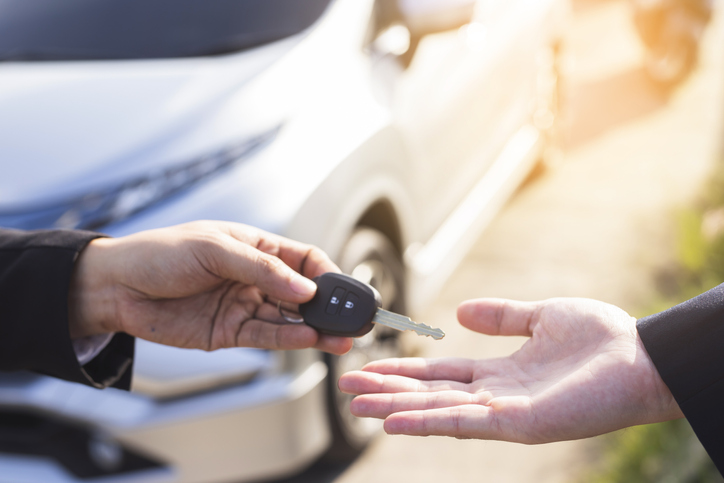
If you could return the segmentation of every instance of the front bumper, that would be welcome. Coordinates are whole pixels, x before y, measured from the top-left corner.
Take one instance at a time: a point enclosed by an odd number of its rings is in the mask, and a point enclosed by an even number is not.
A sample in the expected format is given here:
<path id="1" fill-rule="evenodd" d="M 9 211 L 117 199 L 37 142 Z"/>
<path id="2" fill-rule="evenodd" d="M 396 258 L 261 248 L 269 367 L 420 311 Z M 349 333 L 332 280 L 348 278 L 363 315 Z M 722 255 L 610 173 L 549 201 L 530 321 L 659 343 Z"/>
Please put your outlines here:
<path id="1" fill-rule="evenodd" d="M 190 482 L 239 481 L 277 477 L 298 471 L 316 459 L 330 444 L 325 398 L 326 365 L 311 351 L 299 351 L 298 358 L 306 359 L 307 365 L 285 365 L 294 369 L 259 376 L 250 382 L 168 400 L 158 400 L 142 394 L 111 389 L 99 390 L 32 374 L 7 374 L 0 381 L 0 483 L 104 482 Z"/>

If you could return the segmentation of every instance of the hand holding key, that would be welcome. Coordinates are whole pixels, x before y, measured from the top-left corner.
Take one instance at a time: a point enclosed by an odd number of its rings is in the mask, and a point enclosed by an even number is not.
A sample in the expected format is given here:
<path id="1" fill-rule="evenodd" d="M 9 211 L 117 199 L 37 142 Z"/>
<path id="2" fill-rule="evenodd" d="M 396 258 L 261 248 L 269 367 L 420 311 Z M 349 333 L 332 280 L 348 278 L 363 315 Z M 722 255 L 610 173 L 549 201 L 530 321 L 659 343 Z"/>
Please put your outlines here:
<path id="1" fill-rule="evenodd" d="M 589 437 L 633 425 L 656 422 L 682 417 L 682 413 L 646 352 L 635 328 L 635 319 L 616 307 L 597 301 L 581 299 L 552 299 L 547 301 L 526 303 L 494 299 L 466 301 L 458 309 L 459 322 L 469 329 L 489 335 L 519 335 L 531 337 L 520 350 L 508 357 L 485 360 L 455 358 L 435 359 L 392 359 L 372 362 L 359 371 L 350 372 L 340 377 L 339 386 L 343 392 L 358 395 L 351 404 L 351 412 L 358 416 L 385 419 L 385 430 L 390 434 L 433 435 L 512 441 L 532 444 Z"/>
<path id="2" fill-rule="evenodd" d="M 226 222 L 204 221 L 144 232 L 120 238 L 94 240 L 81 254 L 77 263 L 69 298 L 71 337 L 76 338 L 108 332 L 123 332 L 155 342 L 181 347 L 211 350 L 227 347 L 252 347 L 283 350 L 313 347 L 336 354 L 343 354 L 352 347 L 352 339 L 321 334 L 305 325 L 285 323 L 277 309 L 275 300 L 295 304 L 310 300 L 315 292 L 316 286 L 308 279 L 337 268 L 321 250 L 249 226 Z"/>
<path id="3" fill-rule="evenodd" d="M 371 331 L 374 323 L 379 324 L 401 331 L 411 330 L 420 335 L 428 336 L 438 340 L 444 337 L 444 332 L 439 329 L 433 329 L 427 325 L 415 323 L 408 317 L 381 309 L 382 302 L 380 295 L 374 288 L 347 275 L 336 273 L 326 273 L 312 280 L 317 284 L 317 290 L 312 300 L 300 305 L 299 310 L 306 324 L 325 334 L 346 337 L 360 337 Z"/>

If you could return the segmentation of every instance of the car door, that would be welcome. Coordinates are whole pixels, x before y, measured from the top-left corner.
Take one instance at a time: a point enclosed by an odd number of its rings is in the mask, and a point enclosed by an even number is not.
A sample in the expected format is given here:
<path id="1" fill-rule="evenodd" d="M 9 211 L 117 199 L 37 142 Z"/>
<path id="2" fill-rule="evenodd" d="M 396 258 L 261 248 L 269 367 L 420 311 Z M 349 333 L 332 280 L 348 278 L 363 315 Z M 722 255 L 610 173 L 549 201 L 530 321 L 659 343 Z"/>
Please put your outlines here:
<path id="1" fill-rule="evenodd" d="M 531 0 L 477 0 L 471 21 L 457 29 L 426 35 L 420 39 L 408 68 L 399 76 L 395 90 L 394 113 L 397 124 L 415 163 L 415 170 L 408 175 L 414 177 L 415 195 L 419 210 L 421 235 L 426 238 L 436 229 L 489 167 L 513 133 L 529 120 L 534 105 L 536 88 L 536 58 L 539 48 L 535 25 L 542 22 L 542 7 Z"/>

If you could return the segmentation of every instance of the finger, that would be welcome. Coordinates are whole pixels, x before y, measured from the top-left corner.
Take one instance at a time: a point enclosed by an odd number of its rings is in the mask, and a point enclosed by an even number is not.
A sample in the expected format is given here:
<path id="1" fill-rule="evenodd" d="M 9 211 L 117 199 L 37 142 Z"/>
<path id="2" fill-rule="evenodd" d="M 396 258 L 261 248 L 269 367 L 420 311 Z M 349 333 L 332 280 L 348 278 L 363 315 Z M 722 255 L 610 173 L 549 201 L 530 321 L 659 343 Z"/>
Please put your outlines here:
<path id="1" fill-rule="evenodd" d="M 316 247 L 240 224 L 230 223 L 228 227 L 230 236 L 247 250 L 238 249 L 246 254 L 249 261 L 245 283 L 252 283 L 258 286 L 268 294 L 289 302 L 302 303 L 311 299 L 316 291 L 316 286 L 309 279 L 330 271 L 340 272 L 339 268 L 330 260 L 326 253 Z M 253 249 L 256 253 L 252 255 L 249 251 Z"/>
<path id="2" fill-rule="evenodd" d="M 327 272 L 341 272 L 324 251 L 312 245 L 302 243 L 282 237 L 277 237 L 273 239 L 265 239 L 259 249 L 278 257 L 296 271 L 309 278 L 313 278 Z"/>
<path id="3" fill-rule="evenodd" d="M 457 311 L 458 321 L 465 327 L 474 331 L 490 335 L 531 336 L 533 329 L 537 323 L 539 313 L 544 306 L 545 302 L 523 302 L 494 298 L 469 300 L 461 303 Z"/>
<path id="4" fill-rule="evenodd" d="M 231 223 L 229 228 L 231 235 L 244 243 L 248 243 L 263 252 L 276 257 L 280 259 L 291 268 L 306 277 L 313 278 L 327 272 L 340 272 L 339 268 L 334 264 L 325 252 L 315 246 L 303 243 L 249 226 Z"/>
<path id="5" fill-rule="evenodd" d="M 388 375 L 398 375 L 423 380 L 447 380 L 468 383 L 472 382 L 475 362 L 469 359 L 457 358 L 440 358 L 436 359 L 414 358 L 393 358 L 374 361 L 365 365 L 362 370 Z"/>
<path id="6" fill-rule="evenodd" d="M 324 334 L 320 334 L 317 342 L 314 347 L 319 350 L 337 355 L 342 355 L 350 351 L 353 346 L 353 339 L 344 337 L 333 336 Z"/>
<path id="7" fill-rule="evenodd" d="M 350 351 L 354 343 L 352 338 L 340 337 L 317 333 L 317 340 L 312 347 L 322 351 L 338 355 L 342 355 Z M 292 324 L 280 314 L 277 306 L 266 303 L 257 309 L 255 316 L 256 318 L 269 323 L 284 325 L 298 325 Z M 301 322 L 298 324 L 308 329 L 312 329 Z M 288 315 L 294 317 L 294 314 L 291 313 Z"/>
<path id="8" fill-rule="evenodd" d="M 319 334 L 312 328 L 303 324 L 296 325 L 288 324 L 277 324 L 255 319 L 249 319 L 242 324 L 238 332 L 236 339 L 236 345 L 239 347 L 250 347 L 275 350 L 294 350 L 314 347 L 319 342 Z"/>
<path id="9" fill-rule="evenodd" d="M 370 417 L 383 419 L 394 413 L 415 410 L 427 410 L 473 404 L 481 404 L 481 399 L 479 395 L 458 391 L 442 391 L 433 393 L 409 393 L 360 395 L 354 398 L 350 405 L 350 410 L 353 415 L 360 417 Z"/>
<path id="10" fill-rule="evenodd" d="M 402 376 L 392 375 L 384 375 L 372 372 L 362 371 L 353 371 L 342 375 L 339 380 L 338 386 L 341 391 L 350 394 L 357 395 L 375 393 L 422 392 L 433 392 L 451 390 L 468 391 L 468 385 L 463 383 L 452 381 L 422 381 L 415 379 Z"/>
<path id="11" fill-rule="evenodd" d="M 270 301 L 264 303 L 257 308 L 254 314 L 254 318 L 279 324 L 298 323 L 303 323 L 303 319 L 298 310 L 298 305 L 294 305 L 292 309 L 289 304 L 283 303 L 281 304 L 281 308 L 276 304 Z"/>
<path id="12" fill-rule="evenodd" d="M 201 247 L 205 252 L 201 255 L 209 262 L 210 270 L 225 279 L 237 281 L 243 284 L 256 286 L 265 294 L 291 303 L 302 303 L 311 299 L 316 291 L 316 285 L 310 280 L 294 271 L 280 259 L 234 239 L 227 243 L 213 244 Z"/>
<path id="13" fill-rule="evenodd" d="M 249 319 L 243 323 L 236 337 L 236 347 L 250 347 L 275 350 L 291 350 L 312 348 L 338 355 L 342 355 L 351 350 L 353 343 L 351 338 L 332 336 L 319 333 L 314 329 L 304 324 L 290 324 L 283 320 L 276 311 L 275 317 L 270 310 L 266 317 L 270 320 L 258 319 Z M 264 308 L 271 309 L 265 304 Z M 257 316 L 262 309 L 260 307 Z"/>
<path id="14" fill-rule="evenodd" d="M 412 358 L 385 359 L 368 363 L 363 367 L 361 371 L 372 372 L 387 375 L 397 375 L 427 381 L 451 381 L 468 384 L 478 381 L 485 377 L 497 377 L 501 375 L 510 375 L 516 368 L 511 366 L 510 358 L 506 357 L 475 360 L 460 358 L 440 358 L 436 359 Z"/>
<path id="15" fill-rule="evenodd" d="M 327 254 L 319 248 L 309 245 L 305 245 L 306 249 L 304 256 L 300 260 L 298 256 L 300 252 L 298 249 L 288 250 L 284 243 L 281 248 L 280 257 L 293 268 L 310 279 L 321 275 L 328 272 L 342 273 L 337 265 L 333 263 Z"/>
<path id="16" fill-rule="evenodd" d="M 399 434 L 421 436 L 439 435 L 460 438 L 493 439 L 500 439 L 496 430 L 495 413 L 490 407 L 479 405 L 463 405 L 458 407 L 403 412 L 392 414 L 385 420 L 384 429 L 389 434 Z"/>

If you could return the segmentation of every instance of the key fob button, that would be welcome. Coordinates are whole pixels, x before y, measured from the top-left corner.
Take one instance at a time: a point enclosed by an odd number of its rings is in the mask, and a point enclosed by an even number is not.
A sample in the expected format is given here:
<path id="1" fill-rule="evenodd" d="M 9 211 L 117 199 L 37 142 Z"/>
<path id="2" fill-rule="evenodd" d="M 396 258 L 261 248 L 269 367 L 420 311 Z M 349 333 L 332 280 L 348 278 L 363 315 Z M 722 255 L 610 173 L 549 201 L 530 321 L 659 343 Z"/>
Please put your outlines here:
<path id="1" fill-rule="evenodd" d="M 338 287 L 334 289 L 326 308 L 326 313 L 330 315 L 336 314 L 341 304 L 345 294 L 346 290 L 342 287 Z"/>
<path id="2" fill-rule="evenodd" d="M 346 295 L 344 304 L 340 313 L 341 316 L 349 316 L 353 314 L 355 310 L 359 303 L 359 297 L 351 292 Z"/>
<path id="3" fill-rule="evenodd" d="M 350 276 L 337 273 L 327 273 L 313 279 L 317 286 L 317 291 L 312 299 L 308 302 L 299 305 L 299 312 L 304 318 L 306 324 L 324 334 L 348 337 L 360 337 L 368 333 L 373 327 L 373 319 L 381 304 L 378 294 L 372 287 L 357 280 Z"/>

